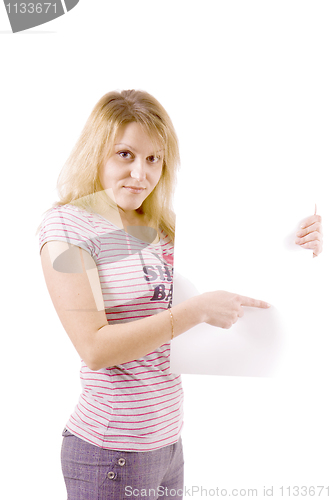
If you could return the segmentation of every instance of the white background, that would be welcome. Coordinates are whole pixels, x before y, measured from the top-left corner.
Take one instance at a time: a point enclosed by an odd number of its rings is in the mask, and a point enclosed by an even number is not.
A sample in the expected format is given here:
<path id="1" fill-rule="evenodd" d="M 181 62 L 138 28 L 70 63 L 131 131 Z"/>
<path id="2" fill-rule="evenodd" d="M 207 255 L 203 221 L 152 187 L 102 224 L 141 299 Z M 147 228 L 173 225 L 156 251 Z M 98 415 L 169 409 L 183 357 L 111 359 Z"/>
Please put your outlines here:
<path id="1" fill-rule="evenodd" d="M 138 1 L 82 0 L 72 11 L 48 24 L 23 33 L 11 34 L 4 6 L 0 4 L 0 40 L 2 75 L 0 84 L 2 259 L 3 312 L 2 317 L 2 453 L 6 469 L 2 483 L 7 498 L 66 499 L 60 465 L 61 432 L 77 401 L 79 390 L 79 359 L 56 316 L 43 279 L 35 233 L 43 213 L 56 199 L 56 179 L 94 104 L 107 90 L 139 87 L 151 93 L 163 104 L 172 118 L 180 140 L 182 163 L 176 200 L 178 241 L 176 266 L 203 291 L 218 287 L 285 304 L 285 315 L 295 327 L 294 346 L 299 346 L 300 358 L 289 360 L 286 379 L 185 375 L 185 424 L 183 434 L 186 468 L 185 485 L 207 488 L 257 488 L 259 498 L 264 488 L 274 486 L 274 497 L 281 495 L 280 486 L 332 486 L 330 452 L 332 445 L 331 375 L 332 329 L 330 318 L 332 291 L 332 207 L 331 196 L 333 89 L 332 55 L 333 43 L 331 2 L 286 1 Z M 287 275 L 267 291 L 253 285 L 256 278 L 280 275 L 274 252 L 281 243 L 281 238 L 297 226 L 299 208 L 305 206 L 310 216 L 316 202 L 324 220 L 325 248 L 320 258 L 306 261 L 304 269 L 295 261 L 295 276 Z M 257 245 L 260 267 L 255 269 L 245 257 Z M 303 292 L 292 302 L 283 299 L 292 287 Z M 296 328 L 300 319 L 307 327 L 303 345 L 302 329 Z M 253 191 L 252 205 L 243 201 Z M 263 248 L 265 231 L 270 235 Z M 272 240 L 276 226 L 276 247 Z"/>

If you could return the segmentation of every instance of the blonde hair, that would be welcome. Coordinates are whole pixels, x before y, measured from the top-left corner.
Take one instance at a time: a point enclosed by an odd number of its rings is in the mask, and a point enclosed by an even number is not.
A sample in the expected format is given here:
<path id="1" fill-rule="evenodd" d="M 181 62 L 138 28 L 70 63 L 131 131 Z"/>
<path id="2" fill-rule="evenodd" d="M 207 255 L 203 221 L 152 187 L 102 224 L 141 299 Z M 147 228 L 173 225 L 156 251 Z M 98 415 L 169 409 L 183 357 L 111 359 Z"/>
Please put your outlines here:
<path id="1" fill-rule="evenodd" d="M 175 226 L 175 216 L 171 206 L 176 179 L 176 174 L 179 163 L 179 150 L 177 137 L 169 115 L 157 100 L 146 92 L 138 90 L 126 90 L 121 92 L 113 91 L 105 94 L 94 107 L 77 142 L 59 176 L 57 186 L 60 201 L 53 203 L 53 207 L 68 204 L 72 204 L 85 209 L 95 209 L 97 205 L 101 208 L 105 204 L 110 205 L 110 199 L 107 200 L 99 179 L 99 171 L 111 153 L 117 133 L 120 127 L 132 122 L 139 123 L 155 144 L 161 145 L 164 150 L 164 159 L 161 177 L 156 187 L 145 200 L 139 210 L 146 215 L 151 225 L 167 233 L 170 239 L 174 242 Z"/>

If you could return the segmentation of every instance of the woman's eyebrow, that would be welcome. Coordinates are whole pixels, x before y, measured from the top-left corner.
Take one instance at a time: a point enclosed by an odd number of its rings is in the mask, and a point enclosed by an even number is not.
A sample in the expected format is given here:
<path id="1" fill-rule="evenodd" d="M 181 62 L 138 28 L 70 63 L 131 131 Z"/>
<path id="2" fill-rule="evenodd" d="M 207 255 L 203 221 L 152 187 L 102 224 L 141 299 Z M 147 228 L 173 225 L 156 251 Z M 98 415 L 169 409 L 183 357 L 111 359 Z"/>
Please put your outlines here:
<path id="1" fill-rule="evenodd" d="M 135 147 L 134 149 L 133 147 L 128 145 L 124 143 L 119 143 L 114 145 L 115 147 L 118 146 L 124 146 L 134 151 L 135 151 Z"/>
<path id="2" fill-rule="evenodd" d="M 124 143 L 119 143 L 114 145 L 115 147 L 120 146 L 124 146 L 134 151 L 135 152 L 137 152 L 133 146 L 128 145 Z M 161 149 L 157 151 L 154 151 L 153 155 L 155 153 L 164 152 L 164 149 Z"/>

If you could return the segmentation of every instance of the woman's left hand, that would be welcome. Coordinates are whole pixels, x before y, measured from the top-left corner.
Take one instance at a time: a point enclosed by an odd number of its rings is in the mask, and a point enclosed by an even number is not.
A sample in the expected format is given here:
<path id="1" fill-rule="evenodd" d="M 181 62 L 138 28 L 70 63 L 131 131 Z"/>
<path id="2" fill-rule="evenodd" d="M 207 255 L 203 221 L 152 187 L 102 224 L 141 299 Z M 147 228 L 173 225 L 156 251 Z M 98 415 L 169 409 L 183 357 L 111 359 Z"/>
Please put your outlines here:
<path id="1" fill-rule="evenodd" d="M 300 231 L 296 232 L 296 237 L 295 243 L 305 248 L 309 249 L 313 249 L 313 257 L 317 256 L 322 252 L 323 246 L 323 241 L 322 220 L 321 216 L 315 214 L 305 220 L 301 227 Z"/>

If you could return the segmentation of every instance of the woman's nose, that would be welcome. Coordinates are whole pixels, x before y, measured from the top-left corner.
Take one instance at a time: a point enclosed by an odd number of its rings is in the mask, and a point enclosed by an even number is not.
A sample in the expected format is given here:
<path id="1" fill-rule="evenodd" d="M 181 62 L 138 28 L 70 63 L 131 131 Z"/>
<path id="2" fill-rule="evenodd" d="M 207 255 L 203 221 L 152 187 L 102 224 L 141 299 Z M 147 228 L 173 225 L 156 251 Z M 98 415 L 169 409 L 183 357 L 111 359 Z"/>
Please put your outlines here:
<path id="1" fill-rule="evenodd" d="M 136 158 L 134 162 L 132 164 L 131 174 L 130 174 L 132 178 L 137 180 L 140 181 L 144 180 L 146 176 L 145 170 L 144 161 L 138 158 Z"/>

